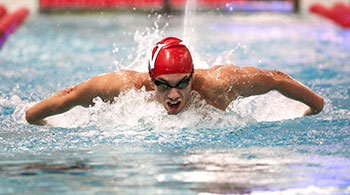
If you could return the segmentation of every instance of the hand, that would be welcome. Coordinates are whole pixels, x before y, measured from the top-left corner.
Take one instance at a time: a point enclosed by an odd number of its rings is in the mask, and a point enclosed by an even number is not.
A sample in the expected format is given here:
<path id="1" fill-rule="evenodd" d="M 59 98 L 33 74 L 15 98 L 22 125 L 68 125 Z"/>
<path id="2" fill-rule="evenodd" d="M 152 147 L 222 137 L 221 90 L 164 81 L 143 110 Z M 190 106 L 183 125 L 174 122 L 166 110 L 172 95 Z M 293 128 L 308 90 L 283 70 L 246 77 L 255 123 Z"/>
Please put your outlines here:
<path id="1" fill-rule="evenodd" d="M 37 121 L 39 122 L 33 123 L 33 124 L 41 126 L 48 126 L 52 127 L 54 126 L 49 123 L 48 122 L 47 120 L 43 119 L 41 120 Z"/>
<path id="2" fill-rule="evenodd" d="M 319 111 L 315 110 L 314 110 L 309 107 L 305 112 L 304 111 L 303 117 L 311 115 L 314 115 L 319 113 Z"/>

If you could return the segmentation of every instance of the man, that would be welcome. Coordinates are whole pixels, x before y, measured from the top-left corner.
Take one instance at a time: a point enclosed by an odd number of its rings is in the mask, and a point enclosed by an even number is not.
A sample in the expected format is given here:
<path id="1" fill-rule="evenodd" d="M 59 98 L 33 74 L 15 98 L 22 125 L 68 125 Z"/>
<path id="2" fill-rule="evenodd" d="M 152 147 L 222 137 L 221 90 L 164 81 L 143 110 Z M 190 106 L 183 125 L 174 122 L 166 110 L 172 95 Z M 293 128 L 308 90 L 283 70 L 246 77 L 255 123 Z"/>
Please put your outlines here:
<path id="1" fill-rule="evenodd" d="M 132 88 L 139 89 L 143 87 L 148 91 L 155 90 L 155 99 L 162 104 L 169 114 L 177 114 L 184 111 L 191 97 L 190 94 L 192 90 L 197 91 L 202 99 L 211 105 L 224 111 L 229 104 L 239 96 L 246 97 L 254 95 L 264 94 L 272 90 L 276 90 L 287 97 L 301 102 L 310 107 L 305 111 L 304 116 L 316 114 L 320 112 L 323 108 L 324 104 L 323 98 L 319 96 L 311 90 L 305 86 L 282 72 L 259 69 L 252 67 L 238 67 L 231 65 L 225 65 L 215 66 L 208 69 L 194 69 L 190 52 L 180 39 L 172 37 L 168 37 L 157 43 L 152 52 L 152 56 L 149 62 L 149 73 L 143 73 L 127 70 L 118 71 L 96 76 L 89 80 L 69 88 L 65 89 L 42 101 L 37 103 L 26 111 L 26 120 L 32 124 L 45 124 L 44 118 L 65 112 L 78 105 L 86 107 L 93 104 L 92 100 L 96 97 L 100 97 L 105 101 L 112 101 L 122 92 Z"/>

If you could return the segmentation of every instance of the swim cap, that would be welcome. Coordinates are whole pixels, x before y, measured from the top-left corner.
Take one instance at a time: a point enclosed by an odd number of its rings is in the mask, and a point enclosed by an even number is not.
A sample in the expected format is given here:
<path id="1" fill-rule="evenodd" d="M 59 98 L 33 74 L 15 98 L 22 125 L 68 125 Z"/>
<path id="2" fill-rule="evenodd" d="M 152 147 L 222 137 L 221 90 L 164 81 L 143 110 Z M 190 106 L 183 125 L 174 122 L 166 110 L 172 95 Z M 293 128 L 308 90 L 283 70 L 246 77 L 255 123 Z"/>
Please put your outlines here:
<path id="1" fill-rule="evenodd" d="M 193 72 L 193 67 L 192 58 L 190 53 L 186 46 L 182 44 L 182 40 L 174 37 L 167 37 L 157 43 L 152 52 L 152 56 L 149 62 L 149 72 L 150 76 L 154 79 L 160 75 L 166 74 L 189 73 Z"/>

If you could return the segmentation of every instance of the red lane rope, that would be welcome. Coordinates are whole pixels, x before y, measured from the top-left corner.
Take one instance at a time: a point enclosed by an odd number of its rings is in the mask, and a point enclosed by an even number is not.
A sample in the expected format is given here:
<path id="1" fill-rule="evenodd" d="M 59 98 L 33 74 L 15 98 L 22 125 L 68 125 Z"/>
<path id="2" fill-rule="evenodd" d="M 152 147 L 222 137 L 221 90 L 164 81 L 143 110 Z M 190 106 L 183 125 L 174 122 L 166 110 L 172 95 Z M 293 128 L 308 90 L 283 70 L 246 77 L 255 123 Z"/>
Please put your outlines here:
<path id="1" fill-rule="evenodd" d="M 333 21 L 340 26 L 344 28 L 350 28 L 350 5 L 347 5 L 343 3 L 335 3 L 333 6 L 333 7 L 328 8 L 318 3 L 316 3 L 311 5 L 310 10 L 313 13 L 329 19 Z"/>
<path id="2" fill-rule="evenodd" d="M 26 8 L 20 8 L 11 13 L 7 13 L 7 12 L 4 6 L 0 5 L 0 49 L 10 35 L 20 26 L 29 14 L 29 10 Z"/>
<path id="3" fill-rule="evenodd" d="M 3 17 L 5 14 L 6 16 L 7 11 L 5 7 L 2 5 L 0 5 L 0 20 L 2 16 Z"/>

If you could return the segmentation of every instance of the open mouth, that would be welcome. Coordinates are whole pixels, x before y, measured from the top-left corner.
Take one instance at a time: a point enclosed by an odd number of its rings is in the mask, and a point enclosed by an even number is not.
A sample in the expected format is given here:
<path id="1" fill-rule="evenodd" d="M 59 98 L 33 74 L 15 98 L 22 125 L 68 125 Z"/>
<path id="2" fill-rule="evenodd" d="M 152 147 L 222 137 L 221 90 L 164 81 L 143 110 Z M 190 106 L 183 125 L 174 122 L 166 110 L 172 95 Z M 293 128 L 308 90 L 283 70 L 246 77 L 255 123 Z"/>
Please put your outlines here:
<path id="1" fill-rule="evenodd" d="M 181 103 L 181 101 L 176 101 L 178 102 L 167 102 L 169 108 L 172 109 L 178 109 Z"/>

